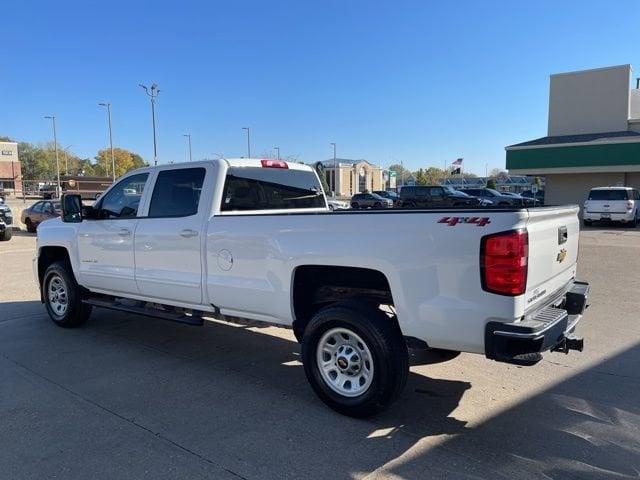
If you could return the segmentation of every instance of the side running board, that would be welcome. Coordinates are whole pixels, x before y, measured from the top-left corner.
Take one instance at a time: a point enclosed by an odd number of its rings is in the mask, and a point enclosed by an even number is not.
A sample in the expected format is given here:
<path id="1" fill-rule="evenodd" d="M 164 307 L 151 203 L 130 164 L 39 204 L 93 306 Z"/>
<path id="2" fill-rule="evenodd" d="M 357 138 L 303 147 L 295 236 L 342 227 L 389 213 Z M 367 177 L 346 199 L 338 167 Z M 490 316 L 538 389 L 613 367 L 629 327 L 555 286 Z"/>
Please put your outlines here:
<path id="1" fill-rule="evenodd" d="M 161 306 L 161 308 L 150 307 L 148 303 L 139 301 L 132 301 L 127 299 L 123 299 L 104 297 L 89 297 L 83 299 L 83 303 L 96 307 L 137 314 L 196 326 L 200 326 L 204 323 L 201 312 L 195 312 L 188 314 L 181 311 L 172 311 L 174 307 L 170 306 Z"/>

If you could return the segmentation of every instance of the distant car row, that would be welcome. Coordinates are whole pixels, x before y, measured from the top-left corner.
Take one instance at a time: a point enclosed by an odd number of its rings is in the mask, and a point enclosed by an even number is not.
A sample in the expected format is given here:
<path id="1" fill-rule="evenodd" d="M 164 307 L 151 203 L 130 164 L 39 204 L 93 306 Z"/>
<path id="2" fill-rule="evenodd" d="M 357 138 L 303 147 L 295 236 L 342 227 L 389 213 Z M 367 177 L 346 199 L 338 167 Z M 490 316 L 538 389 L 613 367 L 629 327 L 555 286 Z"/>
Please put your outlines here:
<path id="1" fill-rule="evenodd" d="M 409 208 L 439 208 L 462 207 L 485 207 L 496 206 L 500 207 L 523 206 L 535 206 L 540 204 L 539 200 L 522 196 L 514 193 L 499 192 L 489 188 L 480 188 L 457 190 L 450 186 L 406 186 L 401 189 L 399 196 L 396 192 L 380 191 L 354 194 L 349 203 L 352 209 L 375 208 L 390 208 L 394 207 Z M 333 209 L 349 208 L 335 204 L 329 207 Z"/>

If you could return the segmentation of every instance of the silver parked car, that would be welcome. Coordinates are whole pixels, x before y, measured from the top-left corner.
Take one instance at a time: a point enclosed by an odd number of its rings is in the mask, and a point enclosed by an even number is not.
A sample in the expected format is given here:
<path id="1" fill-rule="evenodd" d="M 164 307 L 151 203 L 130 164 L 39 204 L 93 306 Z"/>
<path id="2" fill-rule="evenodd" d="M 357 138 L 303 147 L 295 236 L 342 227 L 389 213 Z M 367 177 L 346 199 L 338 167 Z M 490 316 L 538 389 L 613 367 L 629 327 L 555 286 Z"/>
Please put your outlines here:
<path id="1" fill-rule="evenodd" d="M 353 209 L 366 208 L 393 208 L 393 201 L 390 199 L 384 198 L 374 193 L 360 193 L 354 195 L 351 199 L 351 206 Z"/>

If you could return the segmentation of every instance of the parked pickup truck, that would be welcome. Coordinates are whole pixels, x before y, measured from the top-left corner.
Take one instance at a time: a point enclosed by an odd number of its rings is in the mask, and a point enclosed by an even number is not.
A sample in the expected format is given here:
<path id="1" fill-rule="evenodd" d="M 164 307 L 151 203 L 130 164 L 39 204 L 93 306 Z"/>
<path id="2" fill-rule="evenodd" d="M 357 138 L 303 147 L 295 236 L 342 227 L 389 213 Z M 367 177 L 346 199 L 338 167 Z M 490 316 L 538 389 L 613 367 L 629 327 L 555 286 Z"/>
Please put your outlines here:
<path id="1" fill-rule="evenodd" d="M 91 207 L 83 207 L 79 194 L 64 194 L 62 217 L 45 221 L 39 226 L 34 271 L 41 288 L 41 297 L 54 324 L 70 328 L 84 323 L 95 306 L 199 325 L 208 317 L 230 320 L 245 319 L 290 327 L 301 344 L 305 373 L 318 396 L 333 409 L 351 416 L 369 416 L 390 405 L 403 389 L 409 368 L 408 348 L 440 349 L 478 353 L 496 361 L 530 365 L 540 360 L 542 351 L 582 350 L 582 340 L 573 334 L 586 306 L 588 284 L 575 280 L 579 229 L 576 205 L 567 207 L 415 210 L 329 211 L 316 171 L 305 165 L 272 160 L 239 159 L 207 161 L 145 168 L 125 174 Z"/>

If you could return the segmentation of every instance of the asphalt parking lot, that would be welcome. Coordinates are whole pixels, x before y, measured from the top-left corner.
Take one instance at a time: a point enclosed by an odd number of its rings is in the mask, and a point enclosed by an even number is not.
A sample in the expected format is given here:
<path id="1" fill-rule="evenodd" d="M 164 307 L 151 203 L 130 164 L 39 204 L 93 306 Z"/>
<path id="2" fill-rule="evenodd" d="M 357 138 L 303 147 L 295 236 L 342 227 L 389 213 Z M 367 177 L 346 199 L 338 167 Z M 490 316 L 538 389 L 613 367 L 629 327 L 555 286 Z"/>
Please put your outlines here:
<path id="1" fill-rule="evenodd" d="M 495 363 L 474 355 L 463 354 L 449 361 L 412 367 L 405 392 L 395 406 L 375 419 L 355 420 L 335 414 L 316 399 L 303 374 L 297 345 L 290 331 L 210 322 L 203 327 L 194 327 L 97 309 L 84 327 L 68 331 L 52 325 L 44 311 L 30 269 L 36 238 L 18 231 L 11 241 L 0 244 L 0 477 L 10 479 L 64 478 L 235 479 L 300 479 L 331 478 L 574 479 L 639 478 L 640 469 L 640 230 L 618 228 L 585 230 L 581 237 L 579 275 L 592 284 L 591 305 L 579 329 L 586 345 L 584 353 L 550 354 L 535 367 L 519 367 Z"/>

